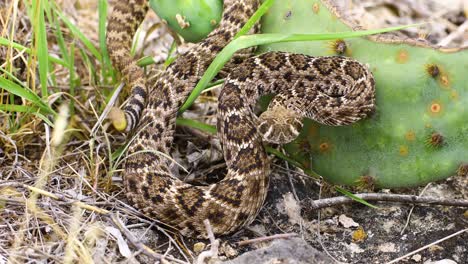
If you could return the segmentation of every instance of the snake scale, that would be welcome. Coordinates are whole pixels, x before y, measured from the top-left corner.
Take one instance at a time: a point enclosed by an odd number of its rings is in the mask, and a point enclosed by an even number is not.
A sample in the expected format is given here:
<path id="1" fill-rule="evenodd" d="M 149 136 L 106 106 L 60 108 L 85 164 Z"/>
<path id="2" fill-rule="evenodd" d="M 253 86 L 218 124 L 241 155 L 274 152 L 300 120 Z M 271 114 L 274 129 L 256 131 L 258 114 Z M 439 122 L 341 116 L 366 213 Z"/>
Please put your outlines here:
<path id="1" fill-rule="evenodd" d="M 124 168 L 124 184 L 128 200 L 145 214 L 178 229 L 183 236 L 206 237 L 206 232 L 203 221 L 209 218 L 214 234 L 227 234 L 253 221 L 264 202 L 268 188 L 270 168 L 262 140 L 283 144 L 295 138 L 302 126 L 302 119 L 306 117 L 328 125 L 346 125 L 370 115 L 375 110 L 374 81 L 371 73 L 364 65 L 346 57 L 317 57 L 279 52 L 270 52 L 245 59 L 240 66 L 230 70 L 218 98 L 217 127 L 227 165 L 227 175 L 220 182 L 207 186 L 194 186 L 180 180 L 171 174 L 170 167 L 173 163 L 170 157 L 170 151 L 173 140 L 177 112 L 217 53 L 229 42 L 258 7 L 258 0 L 224 0 L 224 13 L 218 27 L 209 36 L 171 64 L 160 77 L 152 73 L 147 78 L 129 55 L 133 35 L 144 17 L 148 8 L 146 1 L 140 0 L 116 1 L 108 23 L 107 41 L 112 61 L 132 88 L 130 98 L 124 111 L 127 123 L 127 131 L 133 131 Z M 276 94 L 267 111 L 258 117 L 251 112 L 258 98 L 266 94 Z"/>

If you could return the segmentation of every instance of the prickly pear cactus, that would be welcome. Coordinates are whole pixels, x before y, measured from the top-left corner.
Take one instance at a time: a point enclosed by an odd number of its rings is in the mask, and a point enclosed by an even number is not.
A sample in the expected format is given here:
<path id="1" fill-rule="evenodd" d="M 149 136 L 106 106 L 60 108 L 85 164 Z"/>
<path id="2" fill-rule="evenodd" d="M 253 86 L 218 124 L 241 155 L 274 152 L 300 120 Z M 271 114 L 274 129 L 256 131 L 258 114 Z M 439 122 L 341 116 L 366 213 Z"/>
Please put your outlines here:
<path id="1" fill-rule="evenodd" d="M 467 175 L 468 164 L 468 50 L 451 50 L 435 49 L 413 41 L 356 38 L 326 42 L 309 42 L 283 43 L 264 46 L 262 50 L 277 50 L 295 52 L 313 55 L 342 55 L 351 57 L 368 64 L 376 79 L 377 99 L 378 110 L 374 116 L 350 126 L 340 127 L 323 126 L 308 120 L 302 135 L 295 142 L 287 146 L 290 155 L 307 167 L 311 168 L 330 182 L 351 185 L 361 184 L 382 187 L 397 187 L 417 185 L 448 177 L 457 173 Z M 267 33 L 314 33 L 347 31 L 352 30 L 328 3 L 316 0 L 277 0 L 262 22 L 262 32 Z"/>

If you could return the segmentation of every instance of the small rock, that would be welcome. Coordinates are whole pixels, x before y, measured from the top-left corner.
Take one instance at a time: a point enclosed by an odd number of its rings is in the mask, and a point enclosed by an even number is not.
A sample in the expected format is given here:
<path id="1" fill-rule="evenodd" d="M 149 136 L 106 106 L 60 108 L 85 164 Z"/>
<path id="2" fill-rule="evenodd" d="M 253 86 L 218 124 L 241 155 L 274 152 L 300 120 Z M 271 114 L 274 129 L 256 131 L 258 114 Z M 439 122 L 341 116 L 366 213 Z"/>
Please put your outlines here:
<path id="1" fill-rule="evenodd" d="M 352 218 L 350 218 L 343 214 L 342 213 L 339 217 L 339 222 L 343 227 L 347 228 L 354 227 L 358 227 L 359 225 L 359 224 L 355 222 Z"/>
<path id="2" fill-rule="evenodd" d="M 229 244 L 227 243 L 223 243 L 220 248 L 219 252 L 229 258 L 231 258 L 239 255 L 239 252 L 235 249 Z"/>
<path id="3" fill-rule="evenodd" d="M 205 248 L 206 247 L 205 243 L 201 242 L 197 242 L 199 243 L 195 243 L 193 247 L 193 251 L 198 254 L 198 253 L 202 252 Z"/>
<path id="4" fill-rule="evenodd" d="M 365 252 L 365 250 L 359 247 L 360 246 L 354 243 L 350 243 L 347 247 L 351 253 L 359 253 L 357 254 Z"/>
<path id="5" fill-rule="evenodd" d="M 384 232 L 391 233 L 393 229 L 395 226 L 395 222 L 393 221 L 387 221 L 389 222 L 385 222 L 382 227 L 384 227 L 382 228 L 386 231 Z"/>
<path id="6" fill-rule="evenodd" d="M 298 202 L 294 197 L 292 193 L 288 193 L 283 196 L 284 200 L 284 207 L 287 215 L 288 215 L 290 223 L 293 224 L 299 224 L 304 221 L 303 220 L 301 216 L 301 208 Z"/>
<path id="7" fill-rule="evenodd" d="M 444 248 L 438 245 L 434 245 L 429 247 L 429 251 L 432 252 L 440 251 L 444 250 Z"/>
<path id="8" fill-rule="evenodd" d="M 317 263 L 315 264 L 335 263 L 330 258 L 309 245 L 303 240 L 299 238 L 291 238 L 289 239 L 278 239 L 271 243 L 271 245 L 265 248 L 254 250 L 243 254 L 235 259 L 224 262 L 219 262 L 217 263 L 232 264 L 254 263 L 257 264 L 269 264 L 273 263 L 278 264 L 300 264 Z"/>
<path id="9" fill-rule="evenodd" d="M 420 254 L 416 254 L 412 256 L 411 259 L 416 262 L 420 262 L 422 260 L 422 256 Z"/>
<path id="10" fill-rule="evenodd" d="M 385 243 L 378 246 L 379 251 L 387 253 L 391 253 L 398 252 L 398 250 L 394 243 L 390 243 L 389 241 L 389 243 Z"/>

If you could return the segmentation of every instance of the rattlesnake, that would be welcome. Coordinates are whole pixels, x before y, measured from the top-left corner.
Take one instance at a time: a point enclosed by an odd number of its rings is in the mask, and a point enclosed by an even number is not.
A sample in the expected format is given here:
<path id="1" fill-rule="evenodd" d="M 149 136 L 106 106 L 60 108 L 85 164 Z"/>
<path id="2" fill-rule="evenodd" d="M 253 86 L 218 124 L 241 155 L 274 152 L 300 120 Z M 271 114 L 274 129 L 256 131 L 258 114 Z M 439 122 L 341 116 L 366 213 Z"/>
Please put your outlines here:
<path id="1" fill-rule="evenodd" d="M 117 1 L 108 24 L 108 44 L 112 60 L 132 88 L 131 99 L 124 110 L 127 122 L 127 130 L 132 131 L 134 136 L 130 140 L 124 173 L 124 184 L 129 201 L 144 213 L 176 228 L 185 236 L 206 236 L 203 220 L 209 219 L 215 235 L 229 233 L 253 221 L 264 201 L 268 187 L 270 169 L 268 157 L 262 144 L 262 134 L 268 142 L 283 143 L 296 137 L 302 126 L 302 118 L 307 117 L 327 125 L 346 125 L 368 116 L 375 109 L 374 80 L 369 70 L 361 64 L 351 59 L 342 57 L 317 57 L 279 52 L 270 52 L 246 59 L 240 66 L 231 70 L 219 95 L 217 117 L 218 134 L 221 140 L 228 171 L 224 179 L 210 186 L 195 186 L 185 183 L 171 175 L 170 168 L 172 161 L 169 154 L 173 138 L 177 111 L 218 52 L 224 47 L 258 7 L 258 0 L 224 0 L 224 14 L 219 26 L 204 40 L 171 64 L 159 78 L 151 72 L 147 80 L 142 71 L 129 56 L 133 33 L 141 22 L 147 10 L 147 2 L 141 0 Z M 258 118 L 251 111 L 260 95 L 276 94 L 267 111 Z"/>

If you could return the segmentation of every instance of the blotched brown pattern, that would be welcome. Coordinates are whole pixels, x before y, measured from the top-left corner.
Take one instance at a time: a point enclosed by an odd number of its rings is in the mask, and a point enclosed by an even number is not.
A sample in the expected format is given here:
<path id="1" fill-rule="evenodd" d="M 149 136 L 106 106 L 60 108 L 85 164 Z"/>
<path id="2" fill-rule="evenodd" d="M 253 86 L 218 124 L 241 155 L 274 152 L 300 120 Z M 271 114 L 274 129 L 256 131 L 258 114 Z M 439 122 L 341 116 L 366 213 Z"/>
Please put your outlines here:
<path id="1" fill-rule="evenodd" d="M 368 116 L 375 109 L 374 80 L 367 67 L 351 59 L 342 57 L 316 57 L 278 52 L 271 52 L 249 58 L 230 72 L 220 93 L 217 120 L 218 134 L 222 142 L 228 173 L 222 181 L 209 186 L 195 186 L 185 183 L 170 174 L 170 149 L 173 139 L 177 110 L 185 100 L 215 56 L 233 37 L 238 30 L 254 12 L 259 4 L 257 0 L 224 0 L 224 14 L 219 26 L 202 42 L 180 57 L 157 79 L 153 74 L 146 80 L 142 72 L 129 56 L 129 47 L 136 27 L 141 21 L 147 8 L 146 1 L 119 1 L 111 17 L 108 27 L 108 43 L 112 60 L 133 88 L 130 101 L 125 110 L 127 121 L 134 135 L 130 140 L 124 174 L 124 183 L 129 201 L 147 215 L 177 228 L 185 236 L 206 236 L 203 220 L 209 219 L 215 234 L 230 233 L 254 220 L 264 201 L 268 187 L 270 168 L 266 153 L 262 143 L 262 135 L 268 142 L 283 143 L 292 140 L 302 127 L 302 118 L 307 117 L 327 125 L 346 125 Z M 259 96 L 272 93 L 276 94 L 267 111 L 258 118 L 251 111 Z"/>

